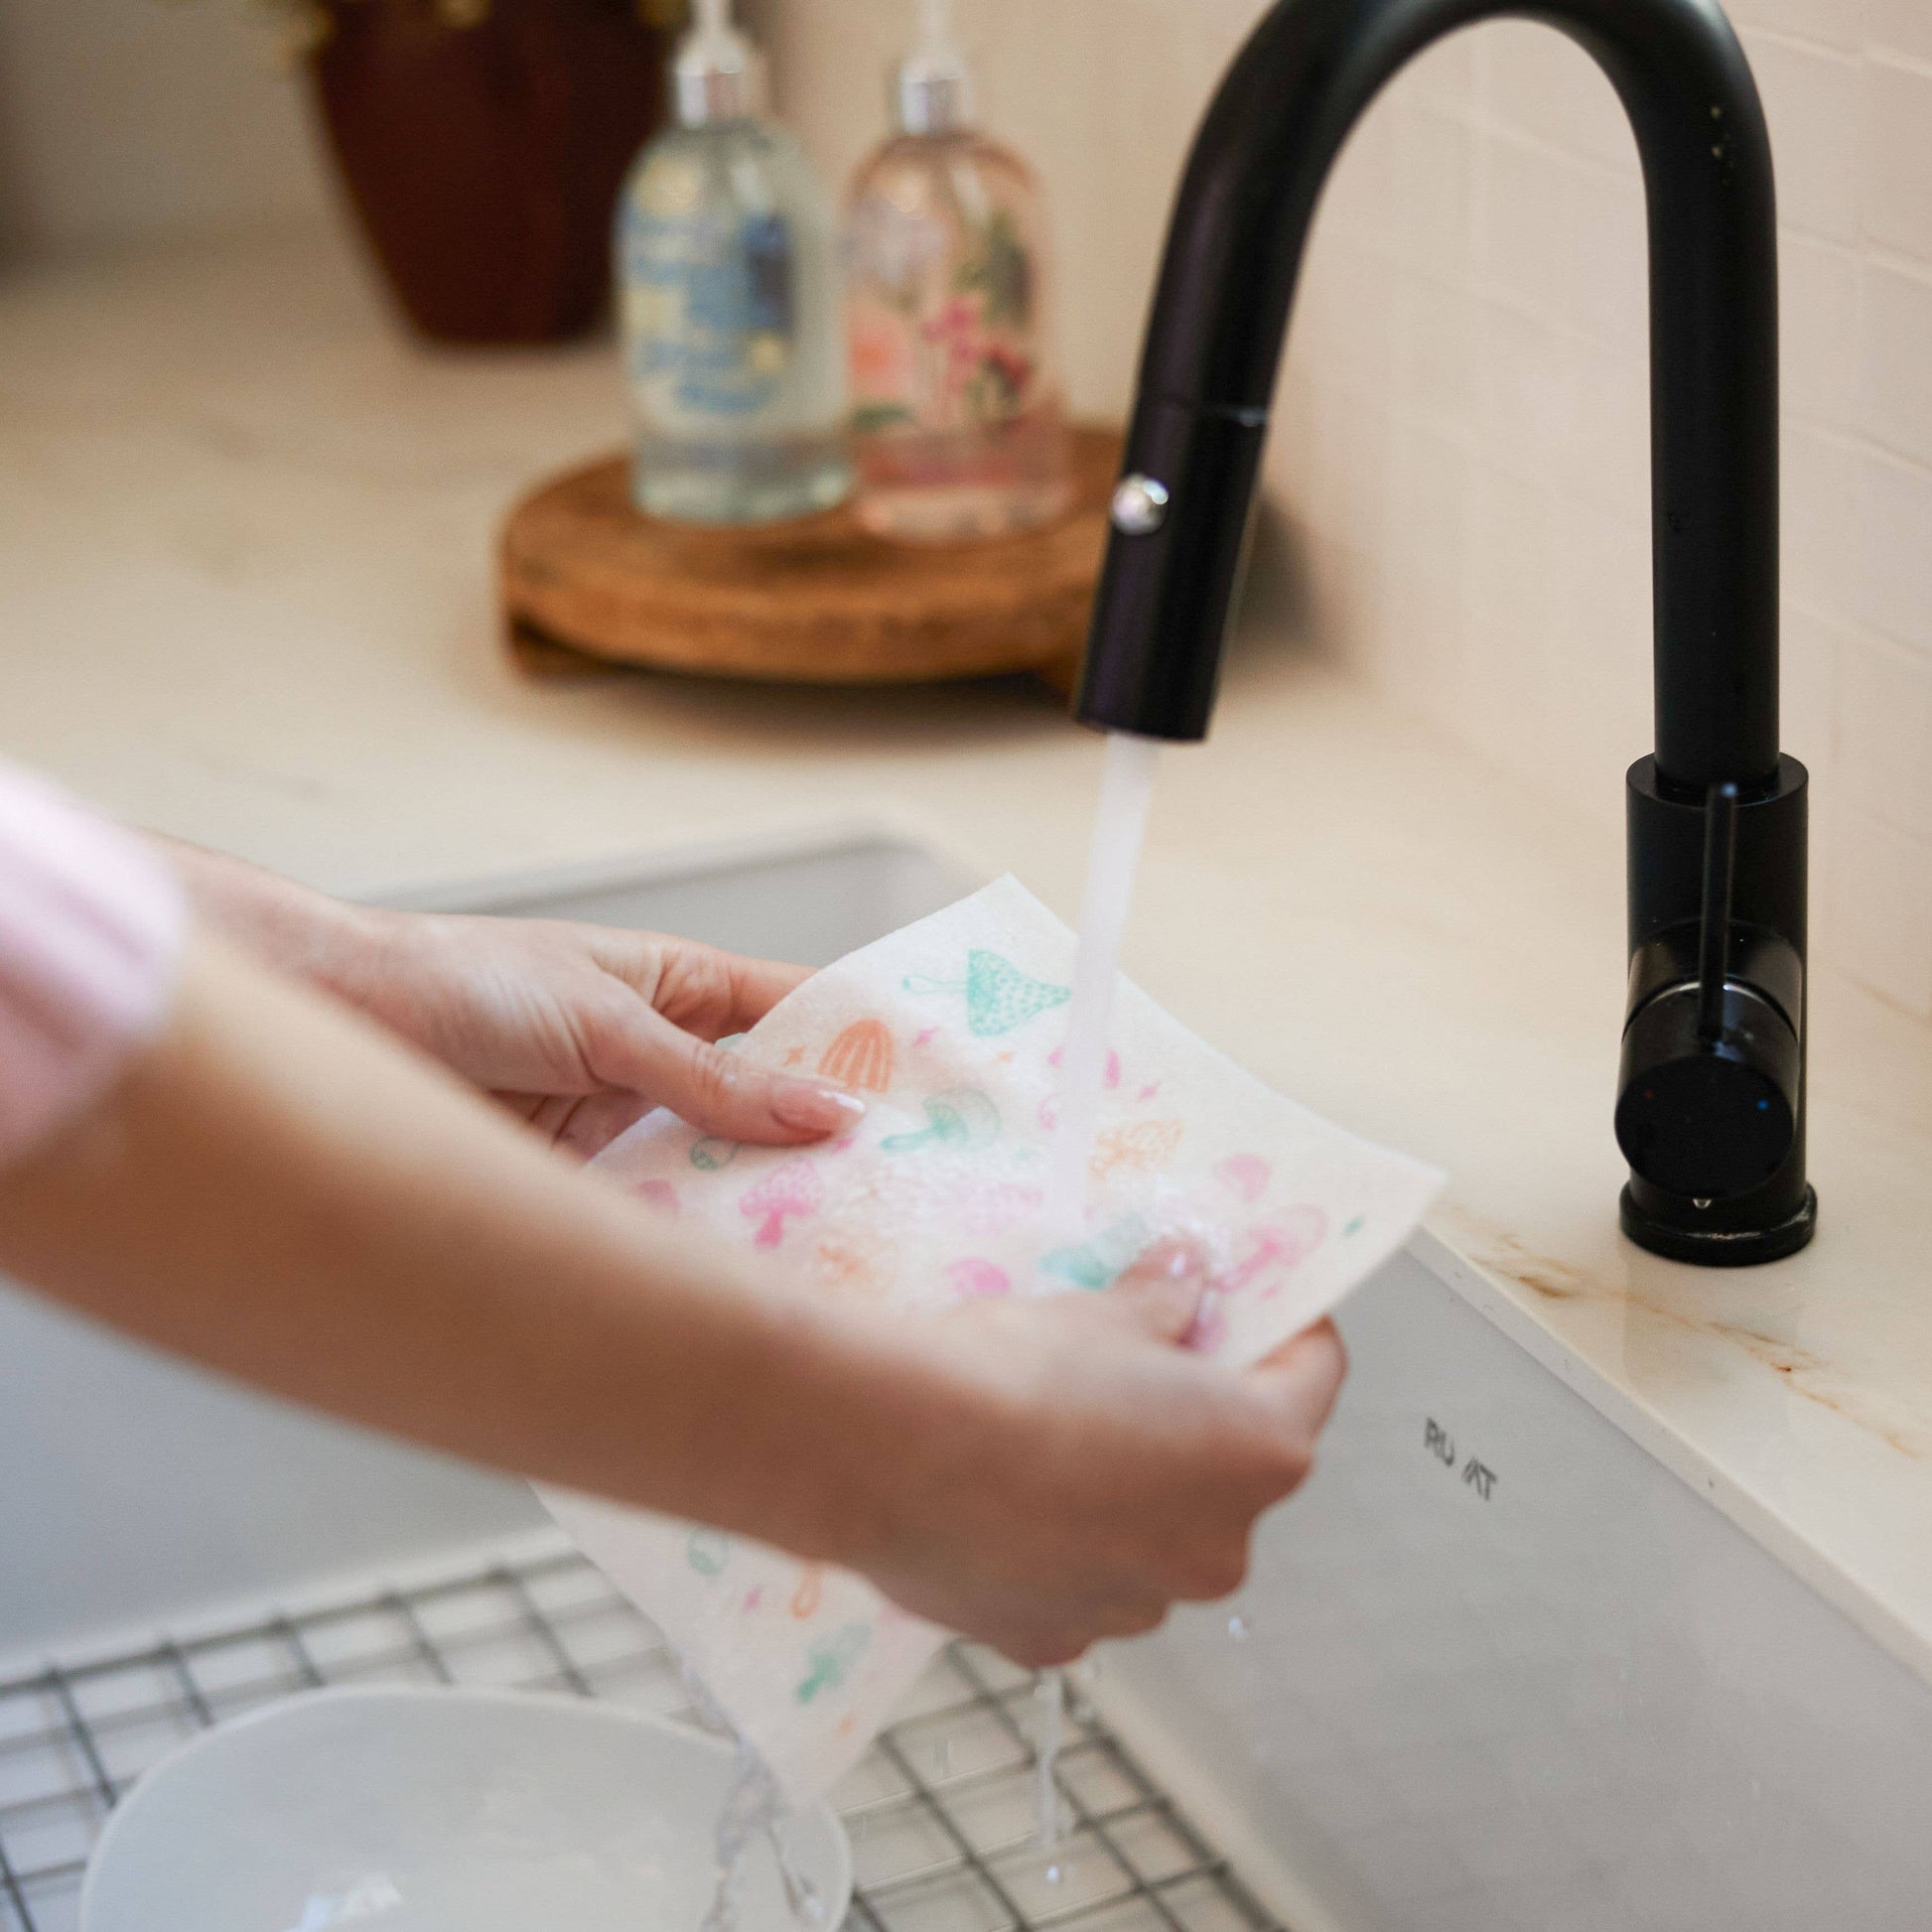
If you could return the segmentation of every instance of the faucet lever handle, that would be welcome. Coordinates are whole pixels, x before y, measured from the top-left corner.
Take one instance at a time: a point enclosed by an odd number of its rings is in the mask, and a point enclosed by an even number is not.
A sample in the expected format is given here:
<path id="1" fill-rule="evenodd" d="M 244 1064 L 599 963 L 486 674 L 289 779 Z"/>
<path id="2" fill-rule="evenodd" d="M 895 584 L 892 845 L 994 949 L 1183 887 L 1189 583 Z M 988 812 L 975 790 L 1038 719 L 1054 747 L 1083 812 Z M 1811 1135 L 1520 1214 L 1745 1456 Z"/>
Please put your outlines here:
<path id="1" fill-rule="evenodd" d="M 1798 1145 L 1803 1052 L 1796 1019 L 1760 981 L 1780 941 L 1761 932 L 1733 948 L 1733 915 L 1741 810 L 1737 784 L 1722 781 L 1709 787 L 1704 805 L 1702 894 L 1694 963 L 1687 920 L 1658 942 L 1660 970 L 1625 1023 L 1616 1133 L 1637 1180 L 1680 1200 L 1698 1217 L 1770 1184 Z M 1740 978 L 1729 977 L 1736 950 Z"/>
<path id="2" fill-rule="evenodd" d="M 1735 782 L 1713 783 L 1707 796 L 1699 963 L 1698 1038 L 1713 1045 L 1725 1037 L 1725 996 L 1728 965 L 1734 884 L 1738 791 Z"/>

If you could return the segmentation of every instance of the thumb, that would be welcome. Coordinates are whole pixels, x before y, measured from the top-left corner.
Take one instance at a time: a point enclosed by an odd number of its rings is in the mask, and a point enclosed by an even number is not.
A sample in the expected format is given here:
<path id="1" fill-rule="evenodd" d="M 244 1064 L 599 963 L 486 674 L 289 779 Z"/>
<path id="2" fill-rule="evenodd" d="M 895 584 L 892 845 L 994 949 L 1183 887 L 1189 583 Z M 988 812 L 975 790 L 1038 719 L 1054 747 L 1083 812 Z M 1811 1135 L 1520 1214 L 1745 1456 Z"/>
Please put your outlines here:
<path id="1" fill-rule="evenodd" d="M 1331 1319 L 1323 1319 L 1269 1353 L 1248 1372 L 1253 1382 L 1274 1397 L 1284 1414 L 1311 1438 L 1323 1428 L 1333 1408 L 1347 1369 L 1347 1355 L 1340 1336 Z"/>
<path id="2" fill-rule="evenodd" d="M 592 1070 L 599 1080 L 667 1107 L 688 1123 L 720 1138 L 762 1145 L 789 1145 L 822 1139 L 855 1128 L 867 1113 L 865 1101 L 832 1081 L 773 1070 L 697 1037 L 665 1019 L 640 998 L 631 999 L 599 1039 Z"/>
<path id="3" fill-rule="evenodd" d="M 1108 1302 L 1134 1326 L 1155 1339 L 1178 1344 L 1193 1324 L 1207 1281 L 1208 1269 L 1205 1253 L 1191 1241 L 1173 1240 L 1158 1244 L 1119 1277 L 1108 1294 Z"/>

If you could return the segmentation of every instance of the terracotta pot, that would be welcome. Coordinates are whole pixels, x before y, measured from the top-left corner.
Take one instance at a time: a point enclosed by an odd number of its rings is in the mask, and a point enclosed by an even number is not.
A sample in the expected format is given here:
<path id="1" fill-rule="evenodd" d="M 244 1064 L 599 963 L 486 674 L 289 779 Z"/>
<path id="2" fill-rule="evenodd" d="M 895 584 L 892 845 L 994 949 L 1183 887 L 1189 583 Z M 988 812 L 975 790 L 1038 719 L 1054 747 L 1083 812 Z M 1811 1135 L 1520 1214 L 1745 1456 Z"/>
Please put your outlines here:
<path id="1" fill-rule="evenodd" d="M 663 118 L 668 32 L 642 19 L 636 0 L 492 0 L 476 25 L 453 25 L 435 0 L 329 0 L 331 31 L 309 61 L 320 107 L 347 192 L 368 239 L 411 323 L 432 340 L 472 344 L 538 343 L 581 334 L 599 318 L 611 284 L 611 223 L 627 164 Z"/>

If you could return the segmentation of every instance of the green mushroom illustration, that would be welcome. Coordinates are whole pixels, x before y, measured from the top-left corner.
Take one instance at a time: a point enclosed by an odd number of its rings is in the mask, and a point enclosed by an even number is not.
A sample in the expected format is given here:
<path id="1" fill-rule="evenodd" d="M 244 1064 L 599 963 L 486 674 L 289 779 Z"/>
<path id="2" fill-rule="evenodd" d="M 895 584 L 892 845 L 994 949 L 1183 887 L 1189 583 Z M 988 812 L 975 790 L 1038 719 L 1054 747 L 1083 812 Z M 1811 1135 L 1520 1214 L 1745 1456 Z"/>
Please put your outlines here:
<path id="1" fill-rule="evenodd" d="M 914 1152 L 929 1148 L 942 1148 L 961 1153 L 988 1146 L 1000 1136 L 1001 1118 L 991 1098 L 976 1088 L 958 1088 L 931 1095 L 923 1103 L 928 1125 L 924 1130 L 889 1136 L 880 1143 L 884 1152 L 895 1154 Z"/>
<path id="2" fill-rule="evenodd" d="M 843 1626 L 830 1636 L 813 1644 L 808 1653 L 808 1671 L 795 1692 L 796 1701 L 801 1705 L 810 1703 L 823 1692 L 834 1690 L 841 1686 L 870 1644 L 872 1632 L 866 1623 L 854 1622 Z"/>
<path id="3" fill-rule="evenodd" d="M 916 994 L 963 993 L 966 999 L 969 1032 L 979 1037 L 995 1036 L 1011 1032 L 1040 1014 L 1067 1003 L 1073 995 L 1070 987 L 1033 978 L 999 954 L 981 948 L 969 951 L 965 981 L 942 981 L 915 975 L 903 978 L 903 989 Z"/>

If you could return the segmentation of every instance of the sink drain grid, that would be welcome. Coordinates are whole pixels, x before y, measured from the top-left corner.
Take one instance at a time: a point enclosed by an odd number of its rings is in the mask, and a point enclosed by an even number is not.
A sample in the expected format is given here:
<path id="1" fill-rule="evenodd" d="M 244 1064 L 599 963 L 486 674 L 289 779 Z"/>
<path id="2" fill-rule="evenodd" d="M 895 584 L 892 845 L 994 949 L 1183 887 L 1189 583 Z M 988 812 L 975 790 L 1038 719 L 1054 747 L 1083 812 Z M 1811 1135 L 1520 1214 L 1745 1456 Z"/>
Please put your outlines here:
<path id="1" fill-rule="evenodd" d="M 692 1721 L 691 1703 L 658 1632 L 576 1552 L 550 1545 L 427 1580 L 173 1637 L 0 1681 L 0 1932 L 74 1932 L 84 1861 L 112 1805 L 151 1764 L 198 1731 L 291 1694 L 332 1684 L 436 1683 L 576 1693 Z M 1280 1932 L 1277 1923 L 1090 1708 L 1075 1696 L 1056 1772 L 1064 1829 L 1050 1856 L 1036 1840 L 1032 1677 L 979 1647 L 955 1642 L 923 1678 L 899 1719 L 833 1795 L 852 1839 L 859 1885 L 845 1932 Z"/>

